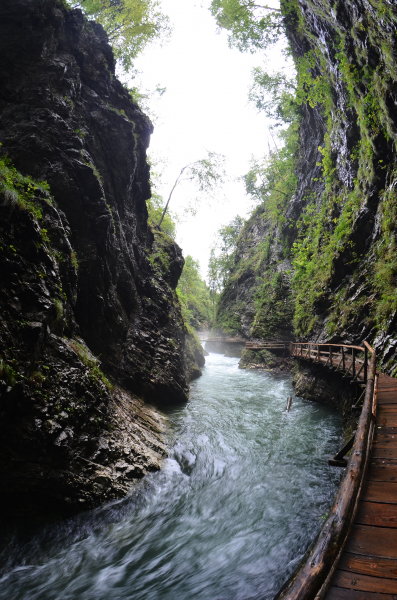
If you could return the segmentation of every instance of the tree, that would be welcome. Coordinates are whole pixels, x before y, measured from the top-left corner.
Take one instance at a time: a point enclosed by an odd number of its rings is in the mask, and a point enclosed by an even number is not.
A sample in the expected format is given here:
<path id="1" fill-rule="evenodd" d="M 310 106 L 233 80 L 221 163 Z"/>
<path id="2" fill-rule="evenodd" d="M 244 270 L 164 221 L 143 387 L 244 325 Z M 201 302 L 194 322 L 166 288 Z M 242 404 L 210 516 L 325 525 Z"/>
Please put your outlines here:
<path id="1" fill-rule="evenodd" d="M 235 253 L 238 239 L 244 224 L 244 219 L 237 215 L 230 224 L 225 226 L 218 231 L 218 249 L 212 248 L 209 261 L 208 276 L 210 289 L 214 297 L 220 293 L 233 268 L 235 257 Z"/>
<path id="2" fill-rule="evenodd" d="M 76 2 L 72 0 L 66 0 L 71 6 L 81 8 L 87 16 L 99 22 L 104 28 L 107 33 L 116 58 L 120 60 L 123 66 L 127 70 L 131 67 L 133 60 L 143 49 L 148 43 L 164 35 L 169 31 L 168 18 L 160 11 L 158 0 L 80 0 Z"/>
<path id="3" fill-rule="evenodd" d="M 183 316 L 186 323 L 195 328 L 199 328 L 208 325 L 211 319 L 211 304 L 209 288 L 201 277 L 199 271 L 199 263 L 189 255 L 186 256 L 183 270 L 177 286 L 177 294 L 180 301 Z"/>
<path id="4" fill-rule="evenodd" d="M 229 33 L 229 45 L 236 47 L 241 51 L 247 51 L 254 52 L 267 46 L 275 42 L 279 38 L 283 31 L 282 15 L 280 9 L 255 0 L 212 0 L 210 7 L 210 11 L 215 18 L 219 27 L 226 29 Z"/>
<path id="5" fill-rule="evenodd" d="M 157 225 L 161 227 L 165 216 L 168 210 L 171 199 L 176 188 L 183 179 L 197 182 L 200 192 L 208 192 L 222 181 L 224 176 L 223 165 L 224 156 L 209 151 L 206 158 L 195 161 L 184 166 L 180 171 L 171 189 L 161 217 Z"/>
<path id="6" fill-rule="evenodd" d="M 148 220 L 149 224 L 153 227 L 157 227 L 163 212 L 163 201 L 162 197 L 157 194 L 152 192 L 151 198 L 147 200 Z M 176 226 L 174 221 L 172 217 L 167 213 L 164 218 L 162 224 L 162 228 L 163 232 L 170 236 L 171 238 L 175 239 L 175 234 Z"/>
<path id="7" fill-rule="evenodd" d="M 297 179 L 295 171 L 298 140 L 299 121 L 295 120 L 284 130 L 280 131 L 279 136 L 283 143 L 281 148 L 271 153 L 261 161 L 253 161 L 250 170 L 244 177 L 246 190 L 249 195 L 263 205 L 267 218 L 272 222 L 282 224 L 285 218 L 285 205 L 292 197 L 296 189 Z"/>
<path id="8" fill-rule="evenodd" d="M 266 116 L 274 121 L 277 126 L 289 123 L 297 118 L 298 106 L 296 99 L 296 83 L 292 78 L 281 72 L 270 74 L 266 72 L 260 67 L 253 68 L 253 83 L 250 90 L 249 96 L 249 100 L 255 103 L 258 110 L 263 111 Z"/>

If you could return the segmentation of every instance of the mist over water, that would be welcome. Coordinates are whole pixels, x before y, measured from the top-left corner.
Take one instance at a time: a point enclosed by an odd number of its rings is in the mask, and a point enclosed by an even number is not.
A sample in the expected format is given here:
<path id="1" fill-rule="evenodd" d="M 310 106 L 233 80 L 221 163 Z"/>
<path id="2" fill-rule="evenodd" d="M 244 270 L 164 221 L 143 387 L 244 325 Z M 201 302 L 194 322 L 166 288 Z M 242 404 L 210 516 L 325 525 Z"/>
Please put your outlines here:
<path id="1" fill-rule="evenodd" d="M 169 411 L 171 451 L 162 471 L 149 476 L 139 483 L 129 498 L 62 522 L 49 524 L 23 544 L 19 536 L 11 537 L 1 555 L 5 566 L 0 582 L 0 600 L 263 600 L 271 598 L 294 569 L 319 528 L 333 498 L 340 472 L 327 466 L 327 458 L 338 449 L 341 433 L 341 419 L 329 408 L 295 398 L 289 414 L 284 409 L 292 388 L 288 378 L 238 369 L 238 359 L 210 353 L 202 377 L 193 383 L 189 404 Z"/>

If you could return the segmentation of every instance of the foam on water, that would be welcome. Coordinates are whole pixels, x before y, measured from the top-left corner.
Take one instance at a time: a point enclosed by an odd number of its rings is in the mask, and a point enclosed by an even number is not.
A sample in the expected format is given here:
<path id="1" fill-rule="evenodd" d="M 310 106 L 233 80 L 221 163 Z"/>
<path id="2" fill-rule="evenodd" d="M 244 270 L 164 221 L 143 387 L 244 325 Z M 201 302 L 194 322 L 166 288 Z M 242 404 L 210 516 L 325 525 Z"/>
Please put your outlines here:
<path id="1" fill-rule="evenodd" d="M 22 544 L 18 536 L 11 538 L 3 557 L 8 565 L 0 582 L 0 600 L 263 600 L 271 597 L 295 567 L 320 526 L 332 500 L 339 472 L 328 467 L 327 459 L 340 444 L 341 419 L 328 408 L 295 398 L 291 412 L 285 413 L 286 398 L 293 393 L 289 378 L 238 369 L 238 359 L 211 353 L 202 377 L 193 383 L 190 400 L 187 405 L 169 411 L 171 450 L 162 470 L 144 479 L 129 497 L 73 519 L 50 525 Z"/>

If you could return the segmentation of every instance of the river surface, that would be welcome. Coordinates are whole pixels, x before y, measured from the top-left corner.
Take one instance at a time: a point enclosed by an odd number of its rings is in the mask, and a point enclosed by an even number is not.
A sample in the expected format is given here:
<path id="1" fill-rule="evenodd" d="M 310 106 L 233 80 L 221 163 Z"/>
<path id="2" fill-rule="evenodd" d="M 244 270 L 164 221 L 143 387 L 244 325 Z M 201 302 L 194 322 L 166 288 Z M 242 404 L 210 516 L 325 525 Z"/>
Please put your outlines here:
<path id="1" fill-rule="evenodd" d="M 290 412 L 285 412 L 287 397 L 293 393 L 289 378 L 238 369 L 238 359 L 210 353 L 202 377 L 193 383 L 189 404 L 169 411 L 171 451 L 163 470 L 142 480 L 130 497 L 74 518 L 43 526 L 32 536 L 10 536 L 2 558 L 6 566 L 0 581 L 0 600 L 269 600 L 294 569 L 325 517 L 333 498 L 340 472 L 327 466 L 327 458 L 339 448 L 341 434 L 341 419 L 329 408 L 295 398 Z"/>

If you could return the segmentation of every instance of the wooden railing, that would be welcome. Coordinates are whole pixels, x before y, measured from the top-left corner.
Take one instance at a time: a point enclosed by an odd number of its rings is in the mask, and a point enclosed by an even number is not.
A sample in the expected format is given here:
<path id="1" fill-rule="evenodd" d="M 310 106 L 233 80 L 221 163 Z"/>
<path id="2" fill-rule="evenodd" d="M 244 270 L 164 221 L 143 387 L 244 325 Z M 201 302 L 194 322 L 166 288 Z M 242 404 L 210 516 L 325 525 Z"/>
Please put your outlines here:
<path id="1" fill-rule="evenodd" d="M 295 357 L 309 360 L 321 363 L 327 366 L 335 368 L 344 372 L 348 375 L 357 380 L 361 379 L 363 383 L 366 383 L 368 375 L 369 359 L 369 355 L 373 350 L 367 342 L 364 342 L 363 346 L 330 344 L 304 343 L 290 343 L 290 354 Z"/>
<path id="2" fill-rule="evenodd" d="M 210 337 L 202 338 L 201 341 L 204 342 L 209 342 L 226 343 L 233 344 L 231 343 L 241 344 L 245 344 L 246 340 L 244 338 L 236 337 L 231 337 L 213 336 L 215 337 Z"/>
<path id="3" fill-rule="evenodd" d="M 318 360 L 319 355 L 322 363 L 334 366 L 344 358 L 344 365 L 354 378 L 358 378 L 361 372 L 366 381 L 364 401 L 352 449 L 351 456 L 332 508 L 318 536 L 299 569 L 273 600 L 319 600 L 323 598 L 339 556 L 346 542 L 357 508 L 367 466 L 372 440 L 376 411 L 376 352 L 366 342 L 363 346 L 339 346 L 341 350 L 337 352 L 337 345 L 308 344 L 293 344 L 292 355 Z M 358 358 L 356 353 L 363 353 L 365 362 Z M 337 353 L 340 360 L 334 360 Z M 368 364 L 368 355 L 371 356 Z"/>
<path id="4" fill-rule="evenodd" d="M 280 350 L 288 350 L 289 352 L 290 346 L 290 342 L 271 341 L 249 341 L 245 343 L 245 349 L 259 349 Z"/>

